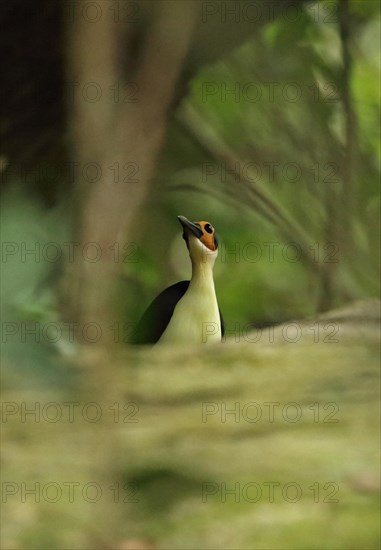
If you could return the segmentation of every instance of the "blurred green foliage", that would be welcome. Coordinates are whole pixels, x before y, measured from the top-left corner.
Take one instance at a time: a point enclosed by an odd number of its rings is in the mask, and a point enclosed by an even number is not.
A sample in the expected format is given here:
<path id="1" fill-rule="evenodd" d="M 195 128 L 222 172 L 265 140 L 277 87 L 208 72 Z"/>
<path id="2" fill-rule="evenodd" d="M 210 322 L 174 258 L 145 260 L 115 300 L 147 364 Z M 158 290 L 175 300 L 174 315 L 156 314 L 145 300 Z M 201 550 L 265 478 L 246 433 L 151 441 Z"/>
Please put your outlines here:
<path id="1" fill-rule="evenodd" d="M 350 3 L 352 69 L 350 85 L 355 116 L 358 153 L 353 165 L 351 188 L 346 191 L 345 170 L 345 129 L 347 115 L 341 99 L 343 62 L 337 18 L 329 18 L 334 3 L 329 2 L 324 13 L 324 3 L 308 5 L 298 22 L 287 22 L 282 18 L 264 27 L 261 33 L 223 60 L 203 69 L 192 81 L 189 102 L 240 162 L 238 171 L 247 175 L 251 162 L 253 170 L 249 177 L 274 200 L 286 208 L 292 219 L 307 233 L 310 250 L 324 263 L 335 262 L 333 306 L 349 299 L 379 294 L 380 203 L 379 56 L 380 17 L 375 3 Z M 224 163 L 204 148 L 178 118 L 171 123 L 166 148 L 162 155 L 154 192 L 147 205 L 144 228 L 139 230 L 139 263 L 129 265 L 126 271 L 132 274 L 138 290 L 130 299 L 129 306 L 131 318 L 137 316 L 152 297 L 169 283 L 189 276 L 189 268 L 180 245 L 181 235 L 175 216 L 180 213 L 194 220 L 208 219 L 215 225 L 221 241 L 220 261 L 214 272 L 220 304 L 228 323 L 252 321 L 261 324 L 314 313 L 318 307 L 320 282 L 316 267 L 287 259 L 287 245 L 291 240 L 246 200 L 242 184 L 225 170 Z M 342 227 L 347 244 L 339 241 L 340 227 L 331 229 L 331 225 L 341 224 L 342 196 L 352 194 L 353 206 L 349 221 L 350 233 Z M 266 243 L 274 243 L 275 256 L 272 261 Z M 245 248 L 251 242 L 256 243 L 261 252 Z"/>

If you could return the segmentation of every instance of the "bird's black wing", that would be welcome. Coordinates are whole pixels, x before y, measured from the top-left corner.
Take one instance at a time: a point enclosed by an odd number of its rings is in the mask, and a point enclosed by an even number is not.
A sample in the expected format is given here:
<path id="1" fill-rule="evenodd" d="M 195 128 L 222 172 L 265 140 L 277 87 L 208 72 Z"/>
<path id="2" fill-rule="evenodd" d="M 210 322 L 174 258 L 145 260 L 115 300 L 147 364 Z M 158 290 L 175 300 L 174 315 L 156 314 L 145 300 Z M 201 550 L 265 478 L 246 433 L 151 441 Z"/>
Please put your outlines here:
<path id="1" fill-rule="evenodd" d="M 225 333 L 225 323 L 220 309 L 219 311 L 220 319 L 221 333 L 221 337 L 223 337 Z"/>
<path id="2" fill-rule="evenodd" d="M 167 288 L 156 297 L 144 313 L 136 328 L 133 340 L 135 344 L 153 344 L 158 341 L 167 327 L 172 316 L 176 305 L 188 289 L 190 281 L 180 281 Z"/>
<path id="3" fill-rule="evenodd" d="M 133 344 L 153 344 L 157 342 L 164 332 L 168 325 L 178 301 L 183 297 L 189 286 L 190 281 L 180 281 L 167 288 L 156 297 L 144 313 L 134 332 L 133 339 Z M 220 310 L 221 335 L 224 336 L 225 330 L 224 319 Z"/>

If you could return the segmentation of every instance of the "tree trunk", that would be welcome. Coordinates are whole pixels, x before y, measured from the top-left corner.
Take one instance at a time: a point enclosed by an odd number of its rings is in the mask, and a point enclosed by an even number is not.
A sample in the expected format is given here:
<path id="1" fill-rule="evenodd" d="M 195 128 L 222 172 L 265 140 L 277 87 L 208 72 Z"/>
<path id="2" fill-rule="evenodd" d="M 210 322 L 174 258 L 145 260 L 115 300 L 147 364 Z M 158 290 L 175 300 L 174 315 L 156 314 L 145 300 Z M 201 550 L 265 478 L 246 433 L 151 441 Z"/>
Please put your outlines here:
<path id="1" fill-rule="evenodd" d="M 155 162 L 165 136 L 167 112 L 173 99 L 175 87 L 188 49 L 194 21 L 195 7 L 194 2 L 160 2 L 149 33 L 144 42 L 140 61 L 133 85 L 127 83 L 120 70 L 123 53 L 120 46 L 123 38 L 121 25 L 113 20 L 113 12 L 105 10 L 97 22 L 90 22 L 81 17 L 77 18 L 70 33 L 70 86 L 73 102 L 72 132 L 74 157 L 78 189 L 75 194 L 76 210 L 74 261 L 68 262 L 63 286 L 64 314 L 67 319 L 82 326 L 87 323 L 97 323 L 102 331 L 102 340 L 107 343 L 113 336 L 109 326 L 118 320 L 115 293 L 117 277 L 121 267 L 123 249 L 129 238 L 133 225 L 139 220 L 140 208 L 149 191 Z M 136 101 L 126 101 L 127 96 Z"/>

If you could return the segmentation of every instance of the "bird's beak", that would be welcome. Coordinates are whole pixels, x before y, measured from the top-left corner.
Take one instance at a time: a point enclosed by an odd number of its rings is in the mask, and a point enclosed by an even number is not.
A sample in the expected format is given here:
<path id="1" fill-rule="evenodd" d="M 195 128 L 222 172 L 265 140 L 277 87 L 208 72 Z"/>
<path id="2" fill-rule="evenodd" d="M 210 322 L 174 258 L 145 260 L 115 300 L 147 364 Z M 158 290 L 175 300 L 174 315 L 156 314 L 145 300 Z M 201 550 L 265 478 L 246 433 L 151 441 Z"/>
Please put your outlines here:
<path id="1" fill-rule="evenodd" d="M 183 226 L 184 230 L 188 230 L 192 232 L 197 238 L 200 238 L 203 234 L 203 232 L 199 226 L 189 221 L 186 217 L 180 215 L 178 216 L 177 216 L 182 226 Z"/>

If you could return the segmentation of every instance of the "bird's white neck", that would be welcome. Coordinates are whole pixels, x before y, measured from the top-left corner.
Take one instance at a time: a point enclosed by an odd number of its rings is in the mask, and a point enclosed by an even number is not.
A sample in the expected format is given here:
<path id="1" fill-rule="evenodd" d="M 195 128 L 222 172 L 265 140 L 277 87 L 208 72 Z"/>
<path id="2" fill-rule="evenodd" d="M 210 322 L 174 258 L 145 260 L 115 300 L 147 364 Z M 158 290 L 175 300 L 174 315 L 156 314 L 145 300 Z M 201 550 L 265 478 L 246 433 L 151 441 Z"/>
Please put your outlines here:
<path id="1" fill-rule="evenodd" d="M 203 284 L 212 285 L 214 290 L 213 273 L 213 268 L 218 254 L 217 250 L 215 251 L 210 250 L 206 247 L 197 239 L 193 237 L 189 239 L 189 253 L 192 266 L 192 273 L 191 284 L 201 283 Z"/>
<path id="2" fill-rule="evenodd" d="M 213 267 L 217 253 L 204 258 L 200 262 L 200 257 L 195 259 L 191 255 L 192 267 L 192 277 L 187 291 L 183 297 L 176 306 L 170 322 L 168 326 L 160 340 L 160 343 L 183 344 L 183 343 L 192 344 L 209 343 L 221 341 L 221 333 L 220 318 L 213 277 Z"/>
<path id="3" fill-rule="evenodd" d="M 190 285 L 196 285 L 209 286 L 214 288 L 213 272 L 213 268 L 214 262 L 207 261 L 197 262 L 192 260 L 192 275 Z"/>

